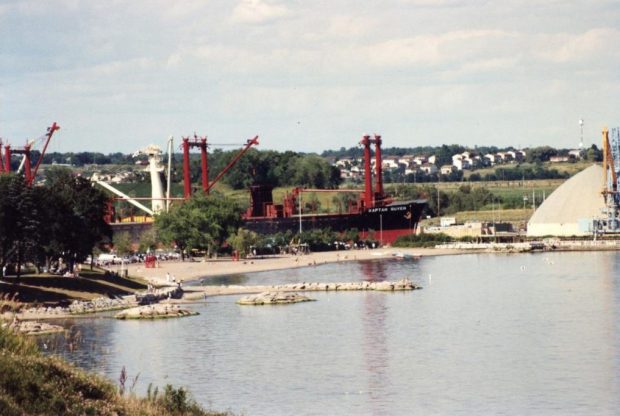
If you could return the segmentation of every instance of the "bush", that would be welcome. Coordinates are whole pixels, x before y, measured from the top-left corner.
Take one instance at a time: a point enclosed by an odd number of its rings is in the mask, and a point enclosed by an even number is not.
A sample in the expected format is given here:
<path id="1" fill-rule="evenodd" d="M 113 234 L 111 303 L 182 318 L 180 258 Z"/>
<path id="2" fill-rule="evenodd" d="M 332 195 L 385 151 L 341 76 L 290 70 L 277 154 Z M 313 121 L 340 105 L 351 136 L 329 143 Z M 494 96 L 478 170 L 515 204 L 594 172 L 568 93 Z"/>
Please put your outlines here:
<path id="1" fill-rule="evenodd" d="M 33 341 L 8 329 L 0 327 L 0 414 L 4 416 L 43 415 L 146 415 L 192 415 L 203 416 L 224 415 L 228 413 L 213 413 L 201 409 L 183 388 L 176 389 L 167 385 L 163 394 L 158 398 L 156 394 L 145 399 L 122 396 L 111 382 L 100 377 L 77 368 L 56 357 L 50 357 L 42 355 Z"/>
<path id="2" fill-rule="evenodd" d="M 455 240 L 451 237 L 442 233 L 435 234 L 430 234 L 410 235 L 402 236 L 398 237 L 392 245 L 394 247 L 413 247 L 418 248 L 429 247 L 433 247 L 436 245 L 453 241 Z"/>

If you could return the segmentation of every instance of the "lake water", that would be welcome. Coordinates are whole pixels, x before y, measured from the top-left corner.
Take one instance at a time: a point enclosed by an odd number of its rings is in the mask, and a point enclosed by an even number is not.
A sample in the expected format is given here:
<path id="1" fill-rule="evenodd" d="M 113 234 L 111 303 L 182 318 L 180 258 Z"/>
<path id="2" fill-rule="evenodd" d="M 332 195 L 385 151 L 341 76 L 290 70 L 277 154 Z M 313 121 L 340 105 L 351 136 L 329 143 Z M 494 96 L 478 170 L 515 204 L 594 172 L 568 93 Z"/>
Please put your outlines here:
<path id="1" fill-rule="evenodd" d="M 117 380 L 124 365 L 129 376 L 128 387 L 136 376 L 135 391 L 143 394 L 149 384 L 186 386 L 198 402 L 212 408 L 250 415 L 483 415 L 611 415 L 620 412 L 620 252 L 501 255 L 485 254 L 331 264 L 314 267 L 229 277 L 227 281 L 236 284 L 279 283 L 298 281 L 392 280 L 407 276 L 425 289 L 406 293 L 344 292 L 309 293 L 319 301 L 283 306 L 248 307 L 234 304 L 238 296 L 212 298 L 192 306 L 201 315 L 183 319 L 148 322 L 118 321 L 103 317 L 64 321 L 81 340 L 69 349 L 64 338 L 47 339 L 45 344 L 79 365 Z"/>

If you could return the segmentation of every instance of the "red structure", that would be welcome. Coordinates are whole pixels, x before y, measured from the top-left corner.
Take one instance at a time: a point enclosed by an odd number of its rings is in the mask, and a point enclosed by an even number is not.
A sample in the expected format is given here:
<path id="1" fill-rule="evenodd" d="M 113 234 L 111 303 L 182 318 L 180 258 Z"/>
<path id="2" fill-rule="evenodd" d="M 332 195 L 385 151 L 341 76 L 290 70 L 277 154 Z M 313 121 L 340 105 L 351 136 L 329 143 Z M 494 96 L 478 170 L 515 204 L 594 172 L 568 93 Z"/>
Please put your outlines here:
<path id="1" fill-rule="evenodd" d="M 380 135 L 374 134 L 375 152 L 375 178 L 376 182 L 375 193 L 375 204 L 378 202 L 383 200 L 385 196 L 384 195 L 382 173 L 382 160 L 381 145 L 382 143 Z"/>
<path id="2" fill-rule="evenodd" d="M 257 135 L 252 139 L 248 140 L 242 149 L 216 177 L 211 183 L 209 183 L 208 166 L 208 148 L 207 137 L 198 137 L 195 133 L 193 141 L 188 137 L 183 137 L 183 142 L 182 146 L 183 150 L 184 189 L 184 198 L 187 199 L 191 197 L 191 182 L 190 167 L 189 152 L 191 147 L 198 147 L 201 151 L 201 175 L 203 192 L 208 194 L 210 190 L 221 178 L 243 155 L 251 146 L 259 144 Z"/>
<path id="3" fill-rule="evenodd" d="M 200 148 L 201 152 L 201 169 L 202 187 L 204 192 L 208 194 L 208 170 L 207 137 L 198 137 L 195 133 L 192 141 L 189 137 L 183 137 L 183 158 L 184 180 L 184 196 L 187 200 L 191 195 L 191 178 L 190 171 L 189 152 L 191 148 L 196 147 Z"/>
<path id="4" fill-rule="evenodd" d="M 364 147 L 363 153 L 364 157 L 365 188 L 364 193 L 364 208 L 368 209 L 373 206 L 372 176 L 371 167 L 371 161 L 370 146 L 371 142 L 370 137 L 371 136 L 365 135 L 360 142 Z"/>
<path id="5" fill-rule="evenodd" d="M 22 148 L 12 150 L 10 145 L 6 144 L 4 147 L 4 169 L 2 169 L 2 156 L 0 151 L 0 173 L 7 172 L 5 173 L 10 173 L 11 169 L 11 158 L 12 154 L 20 154 L 24 155 L 24 175 L 27 183 L 30 187 L 35 180 L 38 170 L 54 132 L 60 129 L 60 128 L 55 121 L 51 126 L 47 128 L 47 132 L 41 139 L 45 140 L 45 142 L 39 158 L 33 170 L 32 168 L 31 153 L 32 143 L 28 143 Z"/>
<path id="6" fill-rule="evenodd" d="M 31 156 L 30 154 L 31 144 L 27 144 L 21 149 L 17 149 L 13 150 L 13 154 L 20 154 L 24 155 L 24 175 L 27 185 L 31 185 L 33 180 L 31 166 Z"/>
<path id="7" fill-rule="evenodd" d="M 33 181 L 38 171 L 38 169 L 42 161 L 50 141 L 54 132 L 60 129 L 60 125 L 59 127 L 55 121 L 47 130 L 46 136 L 46 140 L 44 146 L 42 150 L 41 155 L 35 166 L 33 174 L 31 178 L 32 178 Z M 31 182 L 28 184 L 32 184 L 32 180 Z"/>
<path id="8" fill-rule="evenodd" d="M 10 164 L 11 160 L 11 149 L 9 144 L 5 145 L 5 171 L 6 173 L 10 173 L 11 168 Z"/>
<path id="9" fill-rule="evenodd" d="M 182 142 L 183 153 L 183 160 L 184 182 L 184 198 L 187 199 L 191 197 L 191 189 L 190 172 L 189 153 L 190 145 L 189 141 L 189 137 L 182 137 L 183 143 Z"/>
<path id="10" fill-rule="evenodd" d="M 201 137 L 199 146 L 201 151 L 201 162 L 202 176 L 201 174 L 202 182 L 202 186 L 204 193 L 208 193 L 209 189 L 208 168 L 207 140 L 206 136 L 202 138 Z M 194 139 L 197 139 L 196 135 Z"/>
<path id="11" fill-rule="evenodd" d="M 326 229 L 341 233 L 352 230 L 357 230 L 361 239 L 366 239 L 372 235 L 379 238 L 381 243 L 393 243 L 399 236 L 414 234 L 427 201 L 422 199 L 418 200 L 398 202 L 384 193 L 382 177 L 382 167 L 381 136 L 375 134 L 373 138 L 365 134 L 360 142 L 364 149 L 365 184 L 364 189 L 308 189 L 294 188 L 291 192 L 286 194 L 281 204 L 274 203 L 272 192 L 273 187 L 269 184 L 255 185 L 250 187 L 251 197 L 250 206 L 244 216 L 244 227 L 257 233 L 266 235 L 287 232 L 296 233 L 303 230 Z M 344 210 L 341 205 L 339 213 L 305 213 L 302 206 L 304 192 L 350 192 L 356 197 L 347 199 L 348 205 Z M 374 194 L 373 188 L 370 145 L 375 143 L 375 168 L 376 180 Z"/>

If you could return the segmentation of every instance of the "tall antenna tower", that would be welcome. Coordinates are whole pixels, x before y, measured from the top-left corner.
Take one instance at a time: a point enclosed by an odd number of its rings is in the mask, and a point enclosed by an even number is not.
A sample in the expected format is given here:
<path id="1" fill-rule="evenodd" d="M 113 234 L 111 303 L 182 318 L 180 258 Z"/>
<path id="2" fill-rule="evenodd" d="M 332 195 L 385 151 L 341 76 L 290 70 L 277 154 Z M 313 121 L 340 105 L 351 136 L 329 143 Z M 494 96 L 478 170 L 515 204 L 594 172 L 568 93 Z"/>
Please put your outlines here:
<path id="1" fill-rule="evenodd" d="M 583 118 L 581 118 L 579 119 L 580 131 L 580 139 L 579 148 L 580 150 L 583 149 L 583 128 L 584 122 Z"/>

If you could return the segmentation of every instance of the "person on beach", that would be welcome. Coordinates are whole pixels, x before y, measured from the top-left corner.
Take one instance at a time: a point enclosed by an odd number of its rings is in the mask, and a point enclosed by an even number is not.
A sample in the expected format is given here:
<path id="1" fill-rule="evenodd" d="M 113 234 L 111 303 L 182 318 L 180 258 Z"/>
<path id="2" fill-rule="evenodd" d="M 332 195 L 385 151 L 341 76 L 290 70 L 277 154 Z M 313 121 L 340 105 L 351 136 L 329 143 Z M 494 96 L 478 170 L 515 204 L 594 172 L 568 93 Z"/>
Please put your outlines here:
<path id="1" fill-rule="evenodd" d="M 166 282 L 169 283 L 170 281 L 170 273 L 168 272 L 166 272 Z"/>

